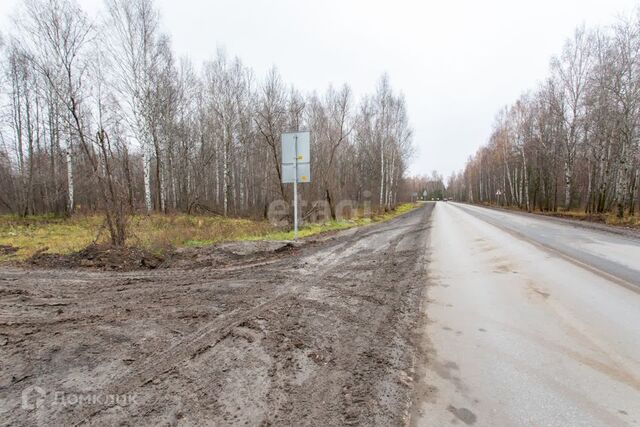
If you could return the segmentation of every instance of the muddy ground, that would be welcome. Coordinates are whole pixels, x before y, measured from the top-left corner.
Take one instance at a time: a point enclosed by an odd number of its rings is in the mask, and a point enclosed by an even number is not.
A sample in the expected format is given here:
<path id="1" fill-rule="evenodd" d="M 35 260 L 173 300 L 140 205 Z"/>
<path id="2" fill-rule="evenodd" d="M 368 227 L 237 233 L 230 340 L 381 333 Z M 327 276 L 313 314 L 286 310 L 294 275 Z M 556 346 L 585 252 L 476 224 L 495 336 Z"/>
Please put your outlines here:
<path id="1" fill-rule="evenodd" d="M 0 268 L 0 424 L 11 425 L 406 425 L 410 411 L 417 347 L 422 304 L 427 282 L 427 245 L 431 204 L 384 223 L 342 232 L 332 237 L 299 245 L 265 244 L 258 248 L 239 245 L 187 251 L 162 268 L 125 272 L 109 272 L 86 269 Z"/>

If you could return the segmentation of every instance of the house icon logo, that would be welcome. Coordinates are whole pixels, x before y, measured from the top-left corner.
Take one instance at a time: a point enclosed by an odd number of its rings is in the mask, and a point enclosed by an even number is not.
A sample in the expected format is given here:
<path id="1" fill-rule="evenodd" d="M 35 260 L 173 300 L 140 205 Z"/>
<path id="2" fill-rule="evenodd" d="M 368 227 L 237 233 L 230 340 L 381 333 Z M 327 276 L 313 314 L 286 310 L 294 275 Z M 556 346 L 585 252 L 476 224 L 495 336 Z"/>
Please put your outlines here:
<path id="1" fill-rule="evenodd" d="M 42 388 L 38 386 L 32 386 L 25 388 L 22 392 L 22 403 L 21 405 L 22 409 L 29 410 L 40 408 L 44 403 L 46 395 L 46 391 Z"/>

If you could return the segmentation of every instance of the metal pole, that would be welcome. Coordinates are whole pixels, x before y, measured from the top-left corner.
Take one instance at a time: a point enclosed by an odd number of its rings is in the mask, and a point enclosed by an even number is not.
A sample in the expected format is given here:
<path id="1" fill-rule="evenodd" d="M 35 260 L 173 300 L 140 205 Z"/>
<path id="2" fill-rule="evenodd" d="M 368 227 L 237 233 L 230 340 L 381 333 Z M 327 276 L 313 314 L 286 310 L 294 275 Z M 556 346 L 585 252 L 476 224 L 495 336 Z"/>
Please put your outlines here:
<path id="1" fill-rule="evenodd" d="M 296 135 L 294 139 L 295 143 L 295 178 L 293 187 L 294 195 L 294 240 L 298 239 L 297 238 L 298 228 L 298 198 L 297 191 L 298 169 L 298 136 Z"/>

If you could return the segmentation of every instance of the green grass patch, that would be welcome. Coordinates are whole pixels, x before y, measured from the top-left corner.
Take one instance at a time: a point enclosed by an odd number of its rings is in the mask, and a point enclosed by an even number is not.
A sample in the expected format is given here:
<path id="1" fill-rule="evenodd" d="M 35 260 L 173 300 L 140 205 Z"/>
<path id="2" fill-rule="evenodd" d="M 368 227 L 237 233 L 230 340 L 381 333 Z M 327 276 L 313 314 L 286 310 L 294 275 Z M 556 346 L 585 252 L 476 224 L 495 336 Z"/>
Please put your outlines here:
<path id="1" fill-rule="evenodd" d="M 346 229 L 371 222 L 370 220 L 364 219 L 354 219 L 350 220 L 330 221 L 322 223 L 313 223 L 305 225 L 299 230 L 298 235 L 299 238 L 303 238 L 331 231 L 337 231 Z M 244 240 L 291 240 L 294 238 L 294 234 L 292 230 L 288 231 L 276 231 L 268 233 L 264 235 L 247 236 Z"/>
<path id="2" fill-rule="evenodd" d="M 17 248 L 17 252 L 6 255 L 0 255 L 0 261 L 13 258 L 24 259 L 39 251 L 48 251 L 65 254 L 80 250 L 93 242 L 102 223 L 102 219 L 98 217 L 80 217 L 72 219 L 49 217 L 35 217 L 19 218 L 8 216 L 0 216 L 0 244 Z"/>
<path id="3" fill-rule="evenodd" d="M 407 203 L 398 205 L 394 210 L 379 214 L 375 214 L 370 217 L 362 217 L 360 212 L 354 218 L 338 220 L 333 220 L 321 223 L 312 223 L 304 225 L 298 232 L 298 237 L 303 238 L 328 232 L 343 230 L 376 222 L 388 220 L 408 212 L 421 205 L 417 203 Z M 248 236 L 245 240 L 293 240 L 294 234 L 292 230 L 287 231 L 277 231 L 269 233 L 265 235 Z"/>

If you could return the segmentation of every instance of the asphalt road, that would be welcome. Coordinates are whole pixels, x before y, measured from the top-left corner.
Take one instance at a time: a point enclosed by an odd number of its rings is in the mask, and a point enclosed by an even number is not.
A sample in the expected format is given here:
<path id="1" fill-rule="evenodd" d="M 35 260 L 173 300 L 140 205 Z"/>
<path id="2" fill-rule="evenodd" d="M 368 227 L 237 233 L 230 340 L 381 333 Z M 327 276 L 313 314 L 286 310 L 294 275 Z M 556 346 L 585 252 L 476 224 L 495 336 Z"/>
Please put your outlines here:
<path id="1" fill-rule="evenodd" d="M 561 256 L 590 268 L 595 272 L 620 283 L 640 287 L 640 240 L 635 236 L 625 236 L 595 229 L 588 229 L 579 224 L 574 225 L 569 221 L 551 219 L 529 215 L 517 214 L 474 206 L 457 204 L 455 205 L 469 214 L 488 223 L 515 234 L 519 237 L 554 251 L 554 254 Z"/>
<path id="2" fill-rule="evenodd" d="M 425 309 L 430 322 L 425 326 L 424 343 L 428 351 L 428 360 L 418 382 L 423 388 L 424 401 L 417 405 L 412 421 L 413 425 L 552 426 L 583 425 L 638 425 L 640 421 L 640 251 L 640 241 L 634 238 L 572 225 L 554 220 L 450 203 L 437 203 L 431 221 L 429 277 L 431 284 Z"/>

